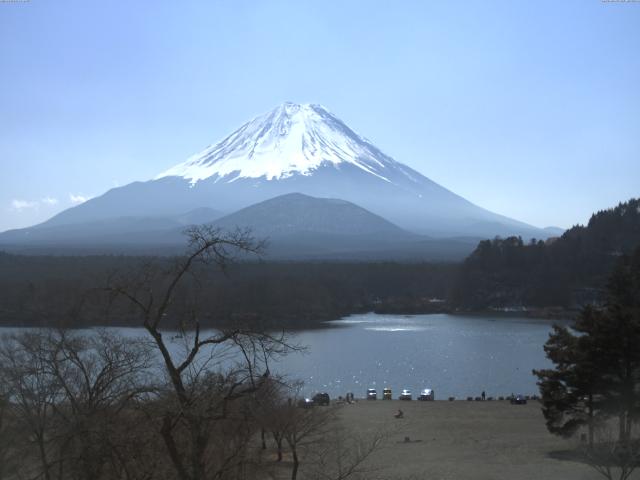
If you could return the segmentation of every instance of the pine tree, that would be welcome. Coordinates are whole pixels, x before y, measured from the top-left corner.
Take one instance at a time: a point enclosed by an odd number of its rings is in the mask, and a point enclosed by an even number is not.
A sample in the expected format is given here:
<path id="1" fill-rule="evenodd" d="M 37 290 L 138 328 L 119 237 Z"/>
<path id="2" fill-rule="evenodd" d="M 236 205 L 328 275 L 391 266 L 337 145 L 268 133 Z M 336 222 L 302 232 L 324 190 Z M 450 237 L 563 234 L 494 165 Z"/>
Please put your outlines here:
<path id="1" fill-rule="evenodd" d="M 573 436 L 581 427 L 587 426 L 589 434 L 589 445 L 593 445 L 593 429 L 598 416 L 601 415 L 599 389 L 601 373 L 598 368 L 597 355 L 587 337 L 576 335 L 567 327 L 555 326 L 544 348 L 547 356 L 555 365 L 555 369 L 534 370 L 534 374 L 538 376 L 544 415 L 549 432 L 565 437 Z M 573 331 L 583 329 L 599 313 L 592 309 L 585 309 L 576 323 L 572 327 Z"/>
<path id="2" fill-rule="evenodd" d="M 626 444 L 630 441 L 631 430 L 634 423 L 640 420 L 640 248 L 630 257 L 623 257 L 608 282 L 609 299 L 602 320 L 595 325 L 593 334 L 596 338 L 602 363 L 604 388 L 602 393 L 609 413 L 619 418 L 619 442 Z"/>
<path id="3" fill-rule="evenodd" d="M 608 285 L 609 299 L 605 309 L 585 308 L 570 328 L 555 326 L 544 348 L 548 358 L 554 363 L 555 368 L 533 371 L 538 377 L 543 406 L 543 412 L 550 432 L 563 436 L 572 436 L 580 427 L 587 426 L 589 430 L 589 445 L 593 446 L 593 429 L 596 422 L 604 418 L 617 417 L 619 426 L 618 443 L 629 444 L 632 425 L 640 419 L 640 247 L 632 257 L 622 257 L 611 277 Z"/>

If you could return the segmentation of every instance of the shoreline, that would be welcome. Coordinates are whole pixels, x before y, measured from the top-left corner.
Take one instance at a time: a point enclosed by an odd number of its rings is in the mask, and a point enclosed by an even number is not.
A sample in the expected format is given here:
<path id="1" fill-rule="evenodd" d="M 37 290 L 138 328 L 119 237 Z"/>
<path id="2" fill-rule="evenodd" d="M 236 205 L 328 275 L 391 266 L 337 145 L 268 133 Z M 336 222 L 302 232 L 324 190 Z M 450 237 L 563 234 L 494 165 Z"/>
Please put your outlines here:
<path id="1" fill-rule="evenodd" d="M 309 331 L 338 328 L 343 328 L 343 325 L 337 325 L 333 323 L 355 315 L 369 314 L 382 315 L 414 316 L 431 315 L 448 315 L 455 316 L 464 315 L 481 317 L 514 318 L 567 321 L 572 321 L 578 312 L 578 310 L 536 309 L 507 311 L 503 310 L 472 310 L 440 309 L 436 311 L 426 311 L 422 312 L 410 311 L 379 311 L 374 309 L 367 311 L 356 311 L 349 313 L 345 313 L 338 317 L 319 320 L 303 327 L 299 326 L 288 326 L 285 320 L 282 327 L 271 327 L 268 323 L 264 326 L 265 331 L 274 332 L 278 331 L 293 332 Z M 46 325 L 36 322 L 0 322 L 0 328 L 62 328 L 72 330 L 77 330 L 99 328 L 142 328 L 142 324 L 135 324 L 128 322 L 120 322 L 113 321 L 106 323 L 92 323 L 84 325 L 74 322 L 67 325 Z M 206 323 L 201 325 L 201 329 L 217 329 L 230 327 L 229 324 L 210 325 Z M 169 328 L 165 331 L 176 331 L 178 330 Z"/>

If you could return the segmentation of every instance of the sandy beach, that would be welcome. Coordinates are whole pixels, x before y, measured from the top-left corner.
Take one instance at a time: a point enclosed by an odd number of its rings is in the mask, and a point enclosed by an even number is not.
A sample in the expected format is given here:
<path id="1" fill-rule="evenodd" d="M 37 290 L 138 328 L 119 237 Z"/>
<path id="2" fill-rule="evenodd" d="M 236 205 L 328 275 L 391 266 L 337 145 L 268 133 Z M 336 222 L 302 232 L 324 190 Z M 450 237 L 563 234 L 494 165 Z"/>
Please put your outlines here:
<path id="1" fill-rule="evenodd" d="M 361 400 L 354 404 L 342 406 L 339 411 L 340 420 L 354 434 L 365 435 L 381 429 L 390 432 L 384 446 L 371 457 L 371 463 L 383 468 L 376 473 L 378 478 L 459 480 L 530 479 L 586 480 L 602 478 L 587 465 L 562 459 L 562 454 L 575 445 L 571 441 L 561 439 L 547 432 L 538 401 L 531 401 L 526 405 L 512 405 L 507 401 L 470 402 L 457 400 L 452 402 L 444 401 L 427 402 L 409 401 L 371 401 Z M 399 407 L 404 411 L 404 419 L 393 418 Z"/>

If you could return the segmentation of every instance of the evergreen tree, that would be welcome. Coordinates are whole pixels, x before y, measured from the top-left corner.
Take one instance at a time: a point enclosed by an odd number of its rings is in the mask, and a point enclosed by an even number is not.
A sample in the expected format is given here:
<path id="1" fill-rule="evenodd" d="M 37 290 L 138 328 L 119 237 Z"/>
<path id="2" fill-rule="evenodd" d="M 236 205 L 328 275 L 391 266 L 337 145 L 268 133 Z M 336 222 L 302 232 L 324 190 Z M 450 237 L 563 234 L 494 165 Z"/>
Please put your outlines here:
<path id="1" fill-rule="evenodd" d="M 609 301 L 604 309 L 585 308 L 570 329 L 556 326 L 545 346 L 546 355 L 554 364 L 556 368 L 533 371 L 538 377 L 543 406 L 543 412 L 550 432 L 564 436 L 571 436 L 582 426 L 589 426 L 590 446 L 593 442 L 593 428 L 596 420 L 617 416 L 619 428 L 618 441 L 622 444 L 629 443 L 632 425 L 640 419 L 640 247 L 631 257 L 622 257 L 609 282 Z"/>
<path id="2" fill-rule="evenodd" d="M 602 304 L 606 299 L 606 280 L 621 254 L 630 254 L 640 243 L 640 199 L 632 199 L 611 209 L 595 213 L 591 218 L 587 226 L 576 226 L 566 231 L 561 237 L 543 242 L 530 241 L 526 243 L 519 237 L 499 238 L 481 241 L 474 252 L 463 262 L 456 276 L 452 290 L 452 302 L 456 307 L 475 310 L 496 307 L 506 307 L 518 305 L 534 307 L 561 307 L 568 308 L 595 303 Z"/>
<path id="3" fill-rule="evenodd" d="M 583 426 L 587 426 L 589 434 L 589 444 L 593 445 L 593 429 L 598 416 L 602 415 L 598 393 L 601 375 L 597 354 L 588 336 L 578 336 L 567 327 L 555 326 L 544 348 L 547 356 L 555 365 L 555 369 L 534 370 L 534 374 L 538 376 L 544 415 L 549 432 L 565 437 L 570 437 Z M 573 331 L 586 331 L 600 313 L 588 307 L 572 327 Z"/>
<path id="4" fill-rule="evenodd" d="M 623 257 L 612 275 L 608 284 L 609 300 L 602 320 L 595 325 L 594 334 L 598 340 L 598 346 L 603 368 L 603 381 L 605 388 L 602 393 L 606 402 L 606 410 L 619 418 L 619 442 L 629 443 L 633 424 L 640 420 L 640 248 L 638 248 L 631 257 Z"/>

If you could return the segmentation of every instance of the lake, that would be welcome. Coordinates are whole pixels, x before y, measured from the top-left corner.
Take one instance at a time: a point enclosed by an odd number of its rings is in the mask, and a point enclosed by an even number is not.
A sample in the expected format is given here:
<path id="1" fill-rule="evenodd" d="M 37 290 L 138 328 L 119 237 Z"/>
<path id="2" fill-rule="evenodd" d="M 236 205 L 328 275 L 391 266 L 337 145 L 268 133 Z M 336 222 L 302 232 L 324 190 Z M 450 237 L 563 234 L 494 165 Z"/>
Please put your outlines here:
<path id="1" fill-rule="evenodd" d="M 553 322 L 548 320 L 503 316 L 479 316 L 438 314 L 405 316 L 367 313 L 355 315 L 327 323 L 329 328 L 298 332 L 293 336 L 293 341 L 308 348 L 305 354 L 290 354 L 272 366 L 272 371 L 283 374 L 292 380 L 301 380 L 305 382 L 302 393 L 308 396 L 319 391 L 328 392 L 333 398 L 351 391 L 358 397 L 363 397 L 367 388 L 376 388 L 380 399 L 383 386 L 392 388 L 395 399 L 402 388 L 410 388 L 415 396 L 423 388 L 434 388 L 437 398 L 477 396 L 484 390 L 488 396 L 506 396 L 512 393 L 535 394 L 537 389 L 531 369 L 550 366 L 543 349 Z M 141 328 L 114 328 L 127 336 L 146 335 Z M 16 328 L 0 328 L 0 332 L 16 332 Z"/>
<path id="2" fill-rule="evenodd" d="M 376 388 L 380 398 L 383 386 L 393 388 L 394 399 L 402 388 L 410 388 L 415 395 L 423 388 L 433 388 L 437 398 L 477 396 L 484 390 L 488 396 L 508 395 L 512 393 L 534 394 L 538 392 L 532 369 L 550 366 L 543 349 L 553 322 L 548 320 L 499 316 L 472 316 L 439 314 L 406 316 L 398 315 L 381 315 L 370 313 L 352 316 L 329 323 L 340 328 L 302 332 L 296 335 L 296 341 L 309 347 L 309 354 L 284 359 L 279 366 L 279 370 L 306 381 L 304 392 L 325 391 L 334 396 L 352 392 L 358 397 L 363 396 L 367 388 Z"/>

